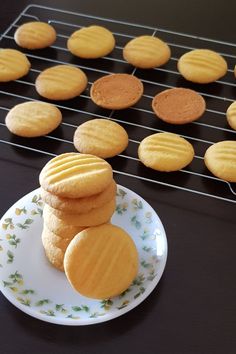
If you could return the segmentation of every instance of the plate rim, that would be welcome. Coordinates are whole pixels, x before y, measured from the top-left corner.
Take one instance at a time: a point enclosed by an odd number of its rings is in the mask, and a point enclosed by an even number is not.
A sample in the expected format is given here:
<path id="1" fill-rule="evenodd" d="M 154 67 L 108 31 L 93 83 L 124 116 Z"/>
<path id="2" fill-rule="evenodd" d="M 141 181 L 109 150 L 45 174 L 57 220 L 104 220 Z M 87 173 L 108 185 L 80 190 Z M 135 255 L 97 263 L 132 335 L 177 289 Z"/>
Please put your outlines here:
<path id="1" fill-rule="evenodd" d="M 39 320 L 58 325 L 75 326 L 80 326 L 97 324 L 109 321 L 121 316 L 130 311 L 142 303 L 152 292 L 160 281 L 164 272 L 166 266 L 168 254 L 168 245 L 167 238 L 164 226 L 158 214 L 148 202 L 141 196 L 139 194 L 128 188 L 117 183 L 117 189 L 121 188 L 125 191 L 135 195 L 142 201 L 146 203 L 150 209 L 150 211 L 154 213 L 161 227 L 161 230 L 164 242 L 164 250 L 162 263 L 162 267 L 159 274 L 156 278 L 146 290 L 146 291 L 137 298 L 132 301 L 129 305 L 122 309 L 117 310 L 117 312 L 113 313 L 107 313 L 106 316 L 97 317 L 97 318 L 78 319 L 78 320 L 69 318 L 51 317 L 44 314 L 39 313 L 32 308 L 28 308 L 24 305 L 17 301 L 15 297 L 0 283 L 0 291 L 11 304 L 24 313 L 30 316 Z M 40 186 L 20 198 L 13 204 L 11 205 L 3 215 L 0 220 L 1 225 L 3 221 L 11 211 L 15 209 L 16 205 L 26 199 L 32 194 L 40 194 Z"/>

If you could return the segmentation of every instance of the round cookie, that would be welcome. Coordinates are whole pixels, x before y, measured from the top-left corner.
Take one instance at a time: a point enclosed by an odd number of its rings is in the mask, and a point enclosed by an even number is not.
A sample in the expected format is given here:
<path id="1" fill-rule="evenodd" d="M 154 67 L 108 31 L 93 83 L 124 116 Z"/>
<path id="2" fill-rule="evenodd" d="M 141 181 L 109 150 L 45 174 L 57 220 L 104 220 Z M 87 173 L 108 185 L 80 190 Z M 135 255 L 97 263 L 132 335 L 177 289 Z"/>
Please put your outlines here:
<path id="1" fill-rule="evenodd" d="M 32 50 L 35 49 L 40 49 L 48 47 L 54 43 L 56 39 L 56 32 L 54 28 L 50 25 L 48 23 L 37 21 L 33 21 L 35 22 L 29 22 L 19 26 L 14 35 L 15 42 L 21 47 Z"/>
<path id="2" fill-rule="evenodd" d="M 0 75 L 0 82 L 7 82 L 11 81 L 16 80 L 24 76 L 29 72 L 31 64 L 30 63 L 25 54 L 24 54 L 17 50 L 13 49 L 0 49 L 0 68 L 1 66 Z"/>
<path id="3" fill-rule="evenodd" d="M 226 114 L 227 119 L 228 123 L 232 129 L 236 130 L 236 101 L 232 103 L 228 108 Z"/>
<path id="4" fill-rule="evenodd" d="M 116 110 L 128 108 L 138 102 L 141 97 L 143 93 L 143 85 L 141 81 L 133 75 L 127 74 L 110 74 L 102 77 L 93 83 L 91 87 L 90 95 L 93 102 L 99 106 L 108 109 Z"/>
<path id="5" fill-rule="evenodd" d="M 59 126 L 62 120 L 62 115 L 59 109 L 53 105 L 48 103 L 36 101 L 32 101 L 19 104 L 12 108 L 7 115 L 5 120 L 7 128 L 14 134 L 23 137 L 37 137 L 45 135 L 49 133 L 55 129 Z"/>
<path id="6" fill-rule="evenodd" d="M 73 33 L 69 38 L 67 42 L 67 47 L 70 52 L 75 55 L 82 58 L 91 59 L 99 58 L 105 56 L 111 52 L 114 48 L 115 44 L 115 39 L 112 33 L 107 29 L 101 26 L 92 25 L 94 26 L 85 27 L 78 30 Z"/>
<path id="7" fill-rule="evenodd" d="M 76 67 L 68 65 L 56 65 L 45 70 L 40 73 L 36 80 L 35 84 L 36 90 L 41 96 L 51 100 L 66 100 L 71 99 L 80 95 L 84 91 L 86 87 L 88 82 L 87 77 L 84 72 L 80 69 Z"/>
<path id="8" fill-rule="evenodd" d="M 100 208 L 116 196 L 117 185 L 113 179 L 112 182 L 108 185 L 106 189 L 100 193 L 89 197 L 79 198 L 63 198 L 46 191 L 42 187 L 40 193 L 43 201 L 53 208 L 69 213 L 86 213 L 90 211 L 95 208 Z"/>
<path id="9" fill-rule="evenodd" d="M 174 88 L 172 89 L 168 89 L 156 95 L 153 99 L 152 103 L 152 107 L 155 113 L 159 118 L 168 123 L 175 124 L 185 124 L 197 120 L 205 112 L 206 106 L 205 99 L 204 101 L 203 97 L 193 90 L 184 88 Z"/>
<path id="10" fill-rule="evenodd" d="M 50 240 L 48 236 L 47 229 L 44 227 L 42 234 L 42 242 L 45 252 L 47 258 L 52 265 L 56 268 L 61 271 L 64 271 L 63 260 L 64 262 L 64 256 L 65 252 L 60 249 L 60 248 L 53 245 Z"/>
<path id="11" fill-rule="evenodd" d="M 128 135 L 123 127 L 117 123 L 107 119 L 94 119 L 81 124 L 75 131 L 73 140 L 75 148 L 80 152 L 83 153 L 93 154 L 102 158 L 107 158 L 115 156 L 119 154 L 127 148 L 128 144 Z"/>
<path id="12" fill-rule="evenodd" d="M 109 222 L 114 212 L 116 207 L 116 202 L 114 197 L 112 200 L 108 202 L 103 206 L 99 208 L 92 209 L 91 211 L 87 213 L 77 214 L 69 214 L 56 209 L 54 209 L 49 206 L 47 207 L 50 208 L 52 213 L 58 218 L 62 220 L 69 225 L 84 227 L 94 226 Z"/>
<path id="13" fill-rule="evenodd" d="M 83 230 L 84 230 L 84 227 L 76 226 L 74 226 L 65 222 L 54 215 L 51 208 L 46 203 L 43 210 L 43 215 L 44 223 L 51 232 L 62 238 L 68 239 L 72 238 L 78 233 Z"/>
<path id="14" fill-rule="evenodd" d="M 210 146 L 206 151 L 204 158 L 205 165 L 209 169 L 212 174 L 221 179 L 230 182 L 236 182 L 236 141 L 225 140 L 227 141 L 221 141 Z"/>
<path id="15" fill-rule="evenodd" d="M 180 57 L 177 65 L 178 69 L 181 74 L 186 80 L 201 84 L 212 83 L 219 79 L 225 75 L 227 71 L 227 63 L 223 57 L 217 53 L 211 50 L 205 49 L 197 49 L 186 53 Z"/>
<path id="16" fill-rule="evenodd" d="M 164 65 L 170 58 L 171 52 L 169 46 L 159 38 L 152 36 L 144 35 L 133 39 L 126 44 L 123 50 L 123 56 L 126 61 L 134 66 L 138 68 L 146 69 L 158 67 Z"/>
<path id="17" fill-rule="evenodd" d="M 66 275 L 73 288 L 81 294 L 90 298 L 103 299 L 107 299 L 120 294 L 128 288 L 137 274 L 138 268 L 138 254 L 134 243 L 130 236 L 122 229 L 116 226 L 109 224 L 88 228 L 77 235 L 70 243 L 66 251 L 64 259 L 64 266 Z"/>
<path id="18" fill-rule="evenodd" d="M 138 151 L 138 155 L 141 162 L 146 166 L 155 170 L 165 172 L 177 171 L 183 168 L 189 164 L 192 160 L 194 156 L 194 150 L 192 146 L 188 141 L 176 134 L 170 133 L 157 133 L 149 136 L 142 140 L 139 146 Z"/>
<path id="19" fill-rule="evenodd" d="M 90 196 L 102 192 L 111 183 L 113 176 L 112 168 L 109 163 L 102 159 L 92 155 L 75 153 L 65 153 L 57 156 L 49 161 L 42 170 L 39 177 L 40 184 L 45 190 L 61 197 L 72 198 L 78 198 Z"/>

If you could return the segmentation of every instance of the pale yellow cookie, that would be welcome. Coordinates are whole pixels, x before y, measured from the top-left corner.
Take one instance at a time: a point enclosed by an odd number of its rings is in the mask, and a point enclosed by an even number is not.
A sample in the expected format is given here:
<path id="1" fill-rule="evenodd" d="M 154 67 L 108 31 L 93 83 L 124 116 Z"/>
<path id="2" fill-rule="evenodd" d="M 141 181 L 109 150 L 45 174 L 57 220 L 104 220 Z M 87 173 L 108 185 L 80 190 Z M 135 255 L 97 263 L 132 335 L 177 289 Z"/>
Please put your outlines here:
<path id="1" fill-rule="evenodd" d="M 95 208 L 99 208 L 101 207 L 115 197 L 117 188 L 116 182 L 114 180 L 108 185 L 106 189 L 100 193 L 93 195 L 89 197 L 79 198 L 63 198 L 51 193 L 46 191 L 42 187 L 40 193 L 43 201 L 49 205 L 53 208 L 69 213 L 86 213 L 90 211 Z"/>
<path id="2" fill-rule="evenodd" d="M 205 49 L 197 49 L 186 53 L 182 55 L 178 62 L 177 66 L 179 71 L 186 80 L 191 81 L 195 83 L 205 84 L 206 83 L 211 83 L 219 79 L 225 75 L 227 71 L 227 63 L 223 57 L 217 53 L 211 50 Z"/>
<path id="3" fill-rule="evenodd" d="M 83 228 L 85 227 L 75 226 L 74 226 L 65 222 L 54 215 L 51 208 L 46 204 L 45 205 L 43 211 L 43 215 L 44 223 L 47 227 L 48 231 L 49 230 L 58 236 L 62 238 L 69 239 L 73 238 L 76 234 L 85 229 Z"/>
<path id="4" fill-rule="evenodd" d="M 194 156 L 194 150 L 192 146 L 188 141 L 176 134 L 170 133 L 157 133 L 147 137 L 143 140 L 142 140 L 138 149 L 138 154 L 139 158 L 144 165 L 155 170 L 166 172 L 177 171 L 183 168 L 189 164 L 192 160 Z"/>
<path id="5" fill-rule="evenodd" d="M 236 141 L 225 140 L 227 141 L 221 141 L 212 145 L 207 149 L 204 157 L 204 161 L 207 167 L 213 175 L 219 178 L 229 182 L 236 182 Z"/>
<path id="6" fill-rule="evenodd" d="M 64 256 L 65 252 L 61 249 L 60 248 L 53 245 L 48 236 L 48 232 L 46 228 L 44 227 L 42 234 L 42 242 L 45 252 L 47 258 L 52 265 L 56 268 L 62 271 L 64 271 L 63 260 L 64 262 Z"/>
<path id="7" fill-rule="evenodd" d="M 226 114 L 227 119 L 228 123 L 232 129 L 236 130 L 236 101 L 232 103 L 228 108 Z"/>
<path id="8" fill-rule="evenodd" d="M 113 74 L 104 76 L 94 82 L 91 87 L 90 94 L 92 101 L 99 106 L 108 109 L 116 110 L 123 109 L 127 108 L 133 105 L 139 101 L 143 93 L 143 85 L 141 81 L 136 77 L 134 75 L 122 73 L 123 74 Z"/>
<path id="9" fill-rule="evenodd" d="M 46 238 L 52 245 L 53 246 L 59 248 L 64 252 L 65 252 L 70 242 L 73 238 L 75 235 L 72 236 L 68 238 L 62 237 L 56 234 L 49 229 L 45 223 L 43 229 L 44 234 L 44 238 Z"/>
<path id="10" fill-rule="evenodd" d="M 78 30 L 73 33 L 69 38 L 67 43 L 67 47 L 70 52 L 75 55 L 82 58 L 91 59 L 99 58 L 105 56 L 111 52 L 114 48 L 115 44 L 115 39 L 112 33 L 107 29 L 103 27 L 94 25 L 93 26 L 85 27 Z"/>
<path id="11" fill-rule="evenodd" d="M 66 100 L 71 99 L 80 95 L 84 91 L 86 87 L 88 82 L 87 77 L 84 72 L 80 69 L 76 67 L 69 65 L 56 65 L 45 70 L 40 73 L 36 80 L 35 85 L 37 91 L 41 96 L 51 100 Z"/>
<path id="12" fill-rule="evenodd" d="M 35 22 L 29 22 L 19 26 L 14 35 L 15 42 L 21 47 L 28 49 L 40 49 L 48 47 L 54 43 L 56 39 L 56 32 L 54 28 L 50 25 L 48 23 L 37 21 L 33 21 Z"/>
<path id="13" fill-rule="evenodd" d="M 24 76 L 29 72 L 31 64 L 30 63 L 25 54 L 24 54 L 17 50 L 13 49 L 0 49 L 0 82 L 6 82 L 16 80 Z"/>
<path id="14" fill-rule="evenodd" d="M 109 224 L 105 224 L 100 226 L 89 228 L 78 234 L 70 243 L 66 251 L 64 259 L 64 266 L 66 275 L 73 288 L 81 294 L 91 298 L 102 299 L 106 299 L 120 294 L 130 286 L 137 274 L 138 268 L 138 253 L 134 243 L 130 236 L 122 228 Z"/>
<path id="15" fill-rule="evenodd" d="M 5 120 L 7 128 L 14 134 L 23 137 L 37 137 L 45 135 L 49 133 L 58 127 L 62 120 L 62 116 L 60 110 L 55 106 L 51 104 L 43 102 L 36 101 L 32 101 L 19 104 L 12 108 L 7 115 Z"/>
<path id="16" fill-rule="evenodd" d="M 72 198 L 80 198 L 90 196 L 102 192 L 111 182 L 113 178 L 113 174 L 112 169 L 109 163 L 102 159 L 92 155 L 75 153 L 64 153 L 52 159 L 45 165 L 40 174 L 39 178 L 40 184 L 45 190 L 61 197 Z"/>
<path id="17" fill-rule="evenodd" d="M 50 208 L 52 213 L 58 218 L 62 220 L 69 225 L 85 227 L 94 226 L 109 222 L 114 212 L 116 207 L 116 202 L 114 197 L 112 200 L 111 200 L 101 207 L 92 209 L 90 212 L 78 214 L 69 214 L 61 211 L 57 209 L 54 209 L 49 206 L 47 207 Z"/>
<path id="18" fill-rule="evenodd" d="M 123 56 L 126 61 L 134 66 L 139 68 L 146 69 L 158 67 L 164 65 L 170 59 L 171 53 L 169 46 L 159 38 L 152 36 L 145 35 L 133 39 L 126 44 L 123 50 Z"/>
<path id="19" fill-rule="evenodd" d="M 95 155 L 103 158 L 107 158 L 115 156 L 119 154 L 127 148 L 128 144 L 128 135 L 123 127 L 117 123 L 107 119 L 94 119 L 81 124 L 75 131 L 73 140 L 75 148 L 82 153 L 86 153 Z"/>

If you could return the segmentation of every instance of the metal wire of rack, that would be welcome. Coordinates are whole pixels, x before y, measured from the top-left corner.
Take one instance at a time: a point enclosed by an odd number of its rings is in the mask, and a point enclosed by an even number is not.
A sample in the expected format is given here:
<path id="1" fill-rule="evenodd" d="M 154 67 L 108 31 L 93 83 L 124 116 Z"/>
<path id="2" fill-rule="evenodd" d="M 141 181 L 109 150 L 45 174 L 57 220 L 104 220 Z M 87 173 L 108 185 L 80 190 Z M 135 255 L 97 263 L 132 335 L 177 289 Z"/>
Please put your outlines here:
<path id="1" fill-rule="evenodd" d="M 89 119 L 98 118 L 110 119 L 123 125 L 129 135 L 129 145 L 125 152 L 110 160 L 115 173 L 163 187 L 170 187 L 230 202 L 236 203 L 234 185 L 213 176 L 205 168 L 203 159 L 204 153 L 208 146 L 220 140 L 235 140 L 236 132 L 228 127 L 225 117 L 225 112 L 230 103 L 234 102 L 235 90 L 235 79 L 232 71 L 236 61 L 234 53 L 236 44 L 153 27 L 136 24 L 83 14 L 40 5 L 28 5 L 0 37 L 1 47 L 7 47 L 19 49 L 25 53 L 31 62 L 30 73 L 20 80 L 7 84 L 0 84 L 0 143 L 50 156 L 54 156 L 63 152 L 74 151 L 73 142 L 73 134 L 78 125 Z M 41 99 L 34 89 L 35 78 L 43 69 L 56 64 L 71 64 L 79 67 L 85 71 L 89 79 L 89 86 L 80 97 L 66 102 L 53 102 L 62 111 L 64 119 L 61 125 L 61 131 L 57 130 L 43 138 L 42 142 L 49 139 L 60 143 L 60 147 L 52 146 L 51 150 L 43 148 L 43 143 L 35 147 L 28 139 L 16 138 L 13 142 L 5 125 L 5 115 L 14 105 L 25 101 Z M 153 133 L 165 131 L 174 132 L 186 138 L 194 145 L 195 155 L 193 162 L 187 167 L 178 172 L 167 174 L 149 170 L 139 162 L 137 155 L 138 145 L 143 138 Z M 203 117 L 197 121 L 184 126 L 174 126 L 158 120 L 151 109 L 151 101 L 155 94 L 167 88 L 186 87 L 192 88 L 198 92 L 206 99 L 207 109 Z M 104 75 L 119 72 L 124 72 L 136 75 L 144 83 L 144 94 L 141 100 L 135 106 L 123 111 L 110 111 L 96 107 L 90 100 L 89 88 L 96 79 Z M 216 51 L 225 57 L 229 65 L 228 71 L 225 77 L 213 84 L 207 85 L 195 85 L 184 80 L 176 69 L 176 63 L 179 57 L 187 51 L 197 48 L 208 48 Z M 116 37 L 116 45 L 114 51 L 108 56 L 101 59 L 87 60 L 76 58 L 69 53 L 66 47 L 66 42 L 73 30 L 92 24 L 100 24 L 110 29 Z M 150 70 L 142 70 L 134 68 L 125 61 L 122 56 L 122 49 L 129 40 L 143 34 L 159 36 L 170 45 L 172 53 L 170 61 L 163 67 Z M 57 42 L 49 48 L 44 50 L 30 51 L 18 48 L 14 40 L 14 32 L 20 24 L 34 20 L 45 21 L 53 25 L 57 32 Z"/>

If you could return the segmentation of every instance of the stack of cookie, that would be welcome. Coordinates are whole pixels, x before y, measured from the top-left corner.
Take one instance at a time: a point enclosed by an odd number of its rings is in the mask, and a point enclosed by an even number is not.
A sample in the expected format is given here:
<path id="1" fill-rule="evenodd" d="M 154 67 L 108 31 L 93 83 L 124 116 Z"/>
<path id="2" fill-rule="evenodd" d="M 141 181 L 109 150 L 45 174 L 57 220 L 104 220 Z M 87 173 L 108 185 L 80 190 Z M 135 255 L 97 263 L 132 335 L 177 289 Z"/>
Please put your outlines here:
<path id="1" fill-rule="evenodd" d="M 64 270 L 63 264 L 64 256 L 67 247 L 76 234 L 88 227 L 100 225 L 109 222 L 115 209 L 116 182 L 113 179 L 113 174 L 111 166 L 103 159 L 89 154 L 69 153 L 65 153 L 54 158 L 48 162 L 42 170 L 40 174 L 41 196 L 45 203 L 44 212 L 44 227 L 42 235 L 43 246 L 48 259 L 57 269 Z"/>

